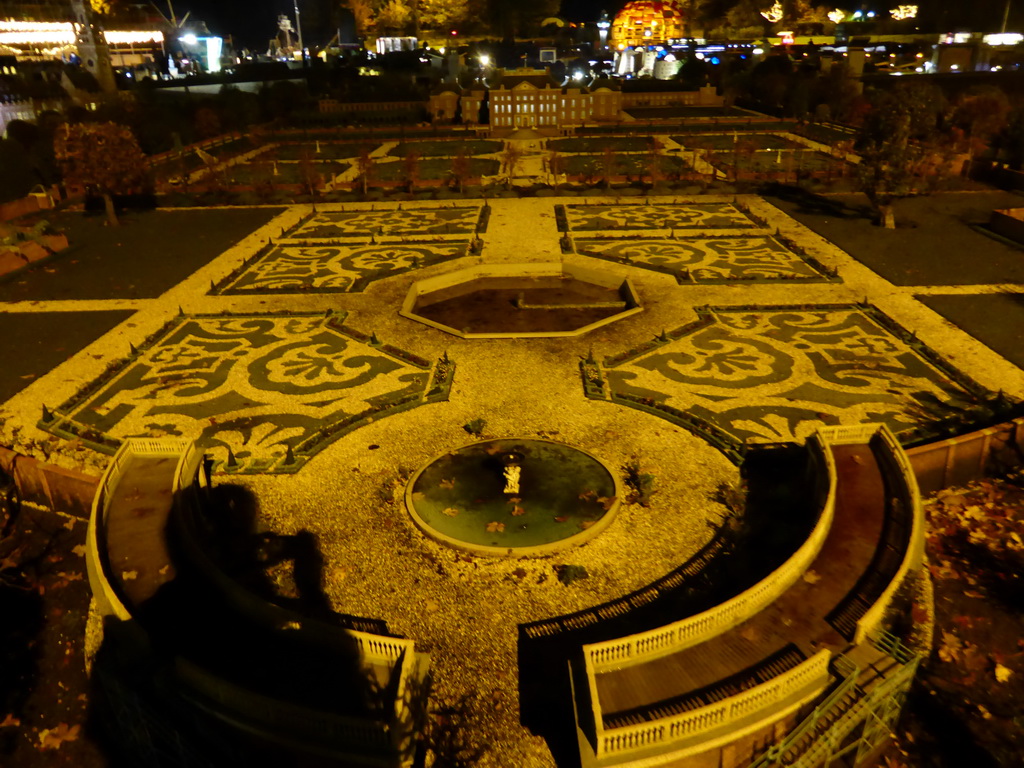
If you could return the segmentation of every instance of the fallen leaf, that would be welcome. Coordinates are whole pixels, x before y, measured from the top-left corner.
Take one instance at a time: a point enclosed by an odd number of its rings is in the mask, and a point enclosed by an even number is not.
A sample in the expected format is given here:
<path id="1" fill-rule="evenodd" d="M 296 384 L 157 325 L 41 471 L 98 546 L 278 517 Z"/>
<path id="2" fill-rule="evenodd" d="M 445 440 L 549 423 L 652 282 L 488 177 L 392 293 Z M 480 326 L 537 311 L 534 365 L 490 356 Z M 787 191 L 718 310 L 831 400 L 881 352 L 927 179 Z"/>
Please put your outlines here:
<path id="1" fill-rule="evenodd" d="M 945 662 L 950 663 L 954 661 L 958 658 L 962 648 L 962 643 L 959 637 L 949 631 L 942 630 L 942 642 L 938 649 L 938 654 L 940 659 Z"/>
<path id="2" fill-rule="evenodd" d="M 80 729 L 80 725 L 69 726 L 65 723 L 61 723 L 53 729 L 44 729 L 40 731 L 39 736 L 40 749 L 59 749 L 65 741 L 69 742 L 77 740 Z"/>
<path id="3" fill-rule="evenodd" d="M 134 570 L 129 571 L 122 571 L 121 577 L 123 581 L 130 581 L 136 579 L 138 576 L 138 572 Z"/>
<path id="4" fill-rule="evenodd" d="M 562 523 L 568 521 L 568 516 L 556 516 L 554 519 L 555 522 Z"/>
<path id="5" fill-rule="evenodd" d="M 804 573 L 803 578 L 804 581 L 810 584 L 817 584 L 823 577 L 814 570 L 809 570 Z"/>
<path id="6" fill-rule="evenodd" d="M 503 532 L 505 528 L 505 524 L 497 521 L 491 521 L 486 526 L 486 532 Z"/>
<path id="7" fill-rule="evenodd" d="M 21 721 L 10 714 L 7 714 L 3 721 L 0 721 L 0 728 L 7 727 L 20 727 Z"/>
<path id="8" fill-rule="evenodd" d="M 459 510 L 453 507 L 449 507 L 442 510 L 442 514 L 450 517 L 454 517 L 459 514 Z"/>
<path id="9" fill-rule="evenodd" d="M 1013 671 L 1009 668 L 1001 664 L 997 663 L 994 669 L 995 679 L 1000 683 L 1004 683 L 1008 681 L 1013 674 Z"/>
<path id="10" fill-rule="evenodd" d="M 580 522 L 579 526 L 581 530 L 585 530 L 589 528 L 597 522 L 593 520 L 584 520 Z"/>
<path id="11" fill-rule="evenodd" d="M 597 498 L 597 493 L 592 490 L 586 490 L 578 495 L 579 500 L 588 501 Z"/>
<path id="12" fill-rule="evenodd" d="M 617 499 L 614 495 L 613 497 L 601 497 L 597 498 L 597 502 L 601 505 L 604 510 L 607 511 L 613 506 Z"/>
<path id="13" fill-rule="evenodd" d="M 517 496 L 511 496 L 507 501 L 507 503 L 518 505 L 521 501 L 521 498 Z"/>
<path id="14" fill-rule="evenodd" d="M 511 516 L 519 516 L 523 515 L 527 512 L 523 507 L 516 505 L 511 512 Z"/>
<path id="15" fill-rule="evenodd" d="M 84 556 L 86 552 L 86 545 L 77 545 L 72 549 L 72 553 L 78 556 Z"/>
<path id="16" fill-rule="evenodd" d="M 439 481 L 439 488 L 446 489 L 450 490 L 455 488 L 455 478 L 449 479 L 443 479 Z"/>

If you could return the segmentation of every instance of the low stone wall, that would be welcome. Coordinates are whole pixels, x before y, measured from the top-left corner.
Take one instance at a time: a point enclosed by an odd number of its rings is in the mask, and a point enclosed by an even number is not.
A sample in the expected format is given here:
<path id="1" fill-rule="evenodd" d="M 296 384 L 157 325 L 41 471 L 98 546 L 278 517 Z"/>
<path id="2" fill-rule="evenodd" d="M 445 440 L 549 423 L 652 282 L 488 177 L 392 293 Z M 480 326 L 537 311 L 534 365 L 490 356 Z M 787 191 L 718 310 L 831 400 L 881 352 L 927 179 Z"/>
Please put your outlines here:
<path id="1" fill-rule="evenodd" d="M 21 455 L 10 449 L 0 445 L 0 468 L 14 479 L 22 500 L 50 507 L 55 510 L 85 519 L 89 517 L 92 501 L 98 487 L 100 477 L 63 468 Z"/>
<path id="2" fill-rule="evenodd" d="M 964 435 L 916 447 L 906 451 L 916 476 L 922 496 L 933 493 L 943 488 L 963 485 L 973 480 L 992 475 L 1002 469 L 1024 464 L 1024 416 L 1005 423 Z"/>
<path id="3" fill-rule="evenodd" d="M 1017 243 L 1024 244 L 1024 208 L 994 210 L 991 215 L 989 227 L 992 231 Z"/>
<path id="4" fill-rule="evenodd" d="M 54 201 L 61 199 L 59 189 L 55 186 L 42 193 L 31 193 L 20 199 L 0 204 L 0 221 L 8 221 L 38 211 L 52 208 Z"/>

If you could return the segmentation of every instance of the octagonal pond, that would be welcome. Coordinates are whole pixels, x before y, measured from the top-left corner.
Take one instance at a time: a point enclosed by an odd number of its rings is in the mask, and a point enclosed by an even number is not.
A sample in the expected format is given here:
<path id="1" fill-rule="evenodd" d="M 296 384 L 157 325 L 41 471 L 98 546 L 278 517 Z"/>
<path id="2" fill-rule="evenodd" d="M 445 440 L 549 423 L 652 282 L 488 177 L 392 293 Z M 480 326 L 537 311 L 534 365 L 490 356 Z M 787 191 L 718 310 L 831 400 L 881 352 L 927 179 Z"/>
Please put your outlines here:
<path id="1" fill-rule="evenodd" d="M 401 311 L 403 316 L 464 338 L 507 338 L 577 336 L 606 324 L 632 315 L 642 310 L 634 288 L 628 278 L 610 272 L 573 265 L 553 263 L 524 263 L 520 264 L 493 264 L 471 267 L 413 283 Z"/>

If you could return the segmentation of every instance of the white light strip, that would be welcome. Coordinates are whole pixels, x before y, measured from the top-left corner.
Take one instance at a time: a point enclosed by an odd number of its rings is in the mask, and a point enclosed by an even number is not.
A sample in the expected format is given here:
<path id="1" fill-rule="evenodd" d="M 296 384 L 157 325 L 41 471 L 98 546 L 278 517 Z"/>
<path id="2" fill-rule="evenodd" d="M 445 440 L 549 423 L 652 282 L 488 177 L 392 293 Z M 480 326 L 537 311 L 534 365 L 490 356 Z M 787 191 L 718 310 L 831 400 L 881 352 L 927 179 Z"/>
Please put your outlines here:
<path id="1" fill-rule="evenodd" d="M 49 45 L 74 43 L 76 38 L 73 24 L 65 23 L 18 22 L 0 21 L 0 45 Z M 160 43 L 164 41 L 163 32 L 156 30 L 108 30 L 103 33 L 109 44 L 122 45 Z M 14 26 L 20 27 L 14 30 Z"/>

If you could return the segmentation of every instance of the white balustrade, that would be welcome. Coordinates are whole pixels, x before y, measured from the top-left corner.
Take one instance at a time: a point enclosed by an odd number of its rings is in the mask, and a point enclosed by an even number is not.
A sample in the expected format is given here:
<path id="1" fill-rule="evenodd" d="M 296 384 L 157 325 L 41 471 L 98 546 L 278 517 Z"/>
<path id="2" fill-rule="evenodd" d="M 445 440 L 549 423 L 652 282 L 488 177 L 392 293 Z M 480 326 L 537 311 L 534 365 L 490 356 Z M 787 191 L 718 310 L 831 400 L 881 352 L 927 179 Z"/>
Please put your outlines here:
<path id="1" fill-rule="evenodd" d="M 822 650 L 796 667 L 764 683 L 734 696 L 695 710 L 645 723 L 607 730 L 599 727 L 597 758 L 648 748 L 661 744 L 669 746 L 671 742 L 694 737 L 750 716 L 763 710 L 767 716 L 780 704 L 806 690 L 809 695 L 813 687 L 824 688 L 829 679 L 829 662 L 832 654 L 826 649 Z"/>
<path id="2" fill-rule="evenodd" d="M 666 626 L 621 638 L 584 646 L 584 652 L 597 673 L 679 651 L 713 637 L 757 614 L 795 583 L 818 555 L 830 530 L 835 507 L 836 469 L 826 434 L 815 434 L 809 441 L 818 452 L 828 479 L 828 492 L 814 528 L 806 540 L 789 559 L 762 581 L 735 597 L 709 610 Z"/>
<path id="3" fill-rule="evenodd" d="M 894 479 L 903 484 L 903 493 L 896 492 L 895 499 L 906 498 L 910 500 L 911 509 L 903 511 L 911 517 L 907 547 L 896 573 L 880 596 L 858 621 L 854 641 L 858 643 L 864 642 L 869 634 L 880 626 L 895 594 L 911 569 L 919 566 L 923 560 L 924 548 L 924 519 L 919 490 L 913 468 L 901 445 L 888 427 L 884 426 L 879 429 L 882 444 L 899 471 L 899 477 Z"/>

